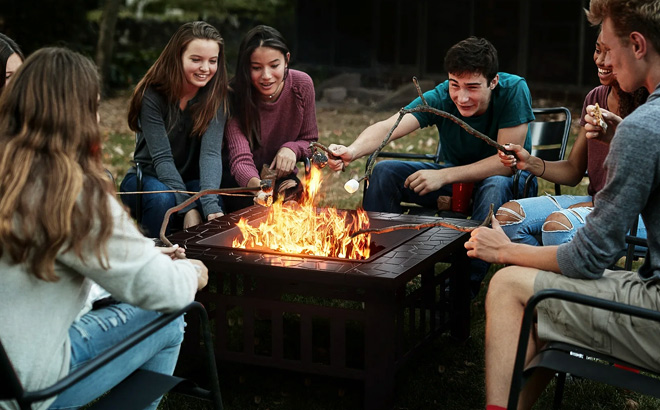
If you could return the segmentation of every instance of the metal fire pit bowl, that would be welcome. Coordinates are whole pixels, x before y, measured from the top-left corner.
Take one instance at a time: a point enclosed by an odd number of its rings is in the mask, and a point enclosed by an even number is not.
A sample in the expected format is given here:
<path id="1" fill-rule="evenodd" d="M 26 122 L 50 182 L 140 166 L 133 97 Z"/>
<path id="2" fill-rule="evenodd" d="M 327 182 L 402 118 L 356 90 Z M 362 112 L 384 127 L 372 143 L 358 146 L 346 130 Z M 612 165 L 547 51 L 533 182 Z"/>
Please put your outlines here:
<path id="1" fill-rule="evenodd" d="M 217 359 L 364 381 L 364 405 L 366 409 L 392 408 L 395 372 L 419 352 L 421 347 L 443 332 L 450 332 L 455 339 L 464 340 L 469 336 L 470 316 L 469 261 L 463 246 L 470 234 L 440 227 L 423 230 L 407 230 L 371 236 L 377 251 L 366 261 L 280 254 L 271 251 L 236 249 L 226 245 L 238 232 L 235 225 L 242 216 L 252 221 L 266 217 L 267 208 L 253 206 L 177 233 L 169 237 L 170 241 L 186 247 L 187 257 L 202 260 L 209 268 L 209 285 L 197 294 L 197 299 L 206 306 L 213 321 Z M 439 220 L 433 217 L 379 213 L 368 213 L 373 224 L 423 223 Z M 191 364 L 199 355 L 198 330 L 191 324 L 187 330 L 180 363 Z M 478 221 L 458 219 L 445 219 L 457 225 L 476 226 Z"/>

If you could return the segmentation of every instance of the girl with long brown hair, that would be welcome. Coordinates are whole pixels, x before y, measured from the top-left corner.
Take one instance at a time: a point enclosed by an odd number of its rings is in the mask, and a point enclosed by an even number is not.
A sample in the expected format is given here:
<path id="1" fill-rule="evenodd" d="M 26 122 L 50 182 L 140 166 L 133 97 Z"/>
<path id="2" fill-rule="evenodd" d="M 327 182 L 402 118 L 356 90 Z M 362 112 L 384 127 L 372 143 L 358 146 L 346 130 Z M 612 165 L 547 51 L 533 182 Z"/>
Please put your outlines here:
<path id="1" fill-rule="evenodd" d="M 64 48 L 44 48 L 29 56 L 0 97 L 0 261 L 0 339 L 25 389 L 35 390 L 47 387 L 159 315 L 158 311 L 174 311 L 191 302 L 197 289 L 206 285 L 208 271 L 200 261 L 182 259 L 170 248 L 159 250 L 137 230 L 129 216 L 115 198 L 101 161 L 102 136 L 98 125 L 99 87 L 97 69 L 88 58 Z M 182 318 L 153 335 L 129 351 L 123 360 L 118 360 L 51 400 L 39 403 L 38 409 L 76 408 L 98 397 L 138 368 L 172 374 L 183 335 Z M 87 312 L 78 319 L 93 281 L 123 302 Z M 7 408 L 9 403 L 0 401 L 0 408 Z"/>
<path id="2" fill-rule="evenodd" d="M 137 133 L 134 161 L 143 165 L 143 191 L 194 191 L 219 188 L 222 176 L 221 150 L 224 131 L 226 108 L 227 79 L 223 39 L 213 25 L 200 21 L 183 24 L 171 38 L 159 57 L 135 88 L 129 107 L 128 122 L 131 129 Z M 140 195 L 123 195 L 122 200 L 135 213 L 137 201 L 142 200 L 142 223 L 149 237 L 158 237 L 165 213 L 168 209 L 185 201 L 190 195 L 183 193 L 156 193 Z M 223 215 L 222 202 L 218 195 L 208 195 L 179 212 L 169 226 L 183 223 L 184 228 L 212 219 Z M 121 183 L 120 190 L 124 192 L 137 191 L 136 169 L 132 168 Z"/>

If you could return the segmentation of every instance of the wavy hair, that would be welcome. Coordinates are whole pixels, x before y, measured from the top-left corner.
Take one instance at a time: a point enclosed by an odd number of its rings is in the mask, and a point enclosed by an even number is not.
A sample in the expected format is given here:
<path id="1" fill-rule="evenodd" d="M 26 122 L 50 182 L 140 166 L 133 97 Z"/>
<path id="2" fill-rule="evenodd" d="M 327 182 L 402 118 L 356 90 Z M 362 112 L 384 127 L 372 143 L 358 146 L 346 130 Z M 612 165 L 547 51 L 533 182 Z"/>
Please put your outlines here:
<path id="1" fill-rule="evenodd" d="M 217 71 L 211 80 L 202 88 L 198 92 L 198 101 L 190 106 L 191 115 L 194 120 L 192 135 L 201 136 L 222 105 L 226 115 L 227 83 L 227 75 L 225 59 L 224 41 L 217 29 L 208 23 L 201 21 L 184 23 L 170 39 L 158 58 L 137 85 L 134 91 L 129 105 L 128 122 L 130 129 L 136 132 L 140 132 L 139 119 L 144 93 L 149 86 L 153 86 L 158 92 L 165 96 L 170 104 L 174 104 L 180 99 L 185 80 L 183 68 L 182 57 L 189 43 L 196 39 L 209 40 L 217 42 L 219 49 Z"/>
<path id="2" fill-rule="evenodd" d="M 481 73 L 486 79 L 489 85 L 498 72 L 498 54 L 496 48 L 486 39 L 472 36 L 453 45 L 447 52 L 444 61 L 445 69 L 447 73 L 451 73 L 459 76 L 468 73 Z"/>
<path id="3" fill-rule="evenodd" d="M 260 47 L 267 47 L 280 51 L 284 56 L 287 67 L 283 78 L 283 82 L 288 76 L 288 64 L 287 57 L 289 49 L 284 38 L 279 31 L 269 26 L 259 25 L 250 30 L 243 39 L 239 47 L 238 56 L 235 75 L 230 82 L 230 94 L 231 114 L 237 118 L 240 129 L 247 138 L 251 149 L 257 149 L 260 145 L 260 119 L 257 105 L 259 96 L 253 88 L 251 77 L 251 58 L 254 51 Z"/>
<path id="4" fill-rule="evenodd" d="M 101 161 L 101 148 L 102 137 L 97 120 L 99 88 L 99 81 L 96 67 L 88 58 L 65 48 L 45 48 L 37 51 L 26 59 L 20 70 L 0 97 L 0 255 L 8 255 L 12 263 L 26 263 L 28 271 L 40 279 L 50 281 L 59 280 L 54 271 L 56 257 L 59 252 L 72 251 L 84 261 L 83 248 L 92 250 L 101 265 L 108 269 L 106 244 L 112 232 L 113 223 L 108 197 L 112 190 Z"/>
<path id="5" fill-rule="evenodd" d="M 23 62 L 25 59 L 24 55 L 19 46 L 9 37 L 1 33 L 0 34 L 0 95 L 2 92 L 5 84 L 6 68 L 9 57 L 16 53 Z"/>
<path id="6" fill-rule="evenodd" d="M 592 25 L 600 25 L 607 17 L 611 18 L 613 27 L 616 34 L 624 44 L 628 44 L 628 37 L 631 32 L 636 31 L 644 35 L 658 53 L 660 53 L 660 0 L 591 0 L 589 8 L 585 10 L 587 18 Z"/>

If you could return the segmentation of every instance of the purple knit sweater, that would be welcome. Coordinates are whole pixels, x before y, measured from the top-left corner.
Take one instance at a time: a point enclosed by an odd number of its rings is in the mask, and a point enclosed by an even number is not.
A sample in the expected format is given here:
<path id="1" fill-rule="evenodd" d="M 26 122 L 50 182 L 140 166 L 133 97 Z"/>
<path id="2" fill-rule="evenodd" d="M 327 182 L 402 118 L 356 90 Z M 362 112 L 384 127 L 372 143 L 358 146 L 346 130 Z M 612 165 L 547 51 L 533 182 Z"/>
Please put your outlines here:
<path id="1" fill-rule="evenodd" d="M 240 129 L 237 119 L 233 118 L 228 122 L 225 132 L 225 140 L 228 149 L 230 169 L 233 176 L 240 186 L 246 186 L 250 179 L 254 177 L 259 178 L 259 171 L 264 163 L 270 165 L 280 147 L 290 148 L 295 153 L 298 160 L 310 155 L 309 143 L 318 139 L 318 133 L 315 110 L 315 94 L 312 80 L 306 73 L 295 70 L 289 70 L 283 89 L 276 102 L 258 102 L 261 125 L 261 146 L 254 151 L 250 150 L 247 138 Z"/>

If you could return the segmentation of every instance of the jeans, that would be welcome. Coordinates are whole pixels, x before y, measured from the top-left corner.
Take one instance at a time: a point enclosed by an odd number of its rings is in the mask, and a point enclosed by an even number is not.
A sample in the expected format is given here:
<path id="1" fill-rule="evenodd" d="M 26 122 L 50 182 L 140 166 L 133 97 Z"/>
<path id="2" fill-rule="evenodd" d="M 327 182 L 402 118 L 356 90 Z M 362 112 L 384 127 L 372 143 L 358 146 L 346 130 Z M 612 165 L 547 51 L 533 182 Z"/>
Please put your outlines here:
<path id="1" fill-rule="evenodd" d="M 177 361 L 181 343 L 183 339 L 184 325 L 183 317 L 179 317 L 120 356 L 78 383 L 60 394 L 49 409 L 74 409 L 86 404 L 95 399 L 118 384 L 138 368 L 169 375 L 173 373 Z M 124 303 L 120 303 L 89 312 L 71 326 L 69 333 L 71 344 L 71 363 L 70 372 L 76 369 L 106 350 L 122 341 L 129 335 L 146 324 L 156 319 L 161 313 L 141 309 Z M 160 397 L 147 408 L 156 410 L 160 401 Z"/>
<path id="2" fill-rule="evenodd" d="M 367 211 L 399 213 L 404 212 L 400 202 L 409 202 L 437 210 L 437 200 L 439 196 L 452 196 L 452 185 L 442 186 L 439 190 L 423 195 L 416 194 L 413 190 L 404 187 L 404 183 L 407 177 L 419 170 L 436 170 L 454 166 L 449 164 L 442 165 L 431 162 L 416 162 L 408 161 L 388 160 L 377 163 L 369 180 L 369 187 L 366 191 L 363 200 L 363 208 Z M 487 216 L 492 203 L 495 211 L 503 204 L 513 199 L 513 177 L 495 175 L 476 183 L 473 190 L 473 201 L 472 218 L 476 220 L 484 220 Z M 481 260 L 472 259 L 470 273 L 471 288 L 474 296 L 479 292 L 480 284 L 488 270 L 489 264 Z M 523 192 L 525 179 L 529 173 L 524 171 L 519 181 L 519 192 Z M 535 195 L 538 187 L 536 178 L 532 178 L 530 194 Z"/>
<path id="3" fill-rule="evenodd" d="M 122 202 L 131 209 L 131 214 L 136 217 L 136 208 L 138 196 L 140 197 L 142 202 L 141 217 L 141 224 L 145 231 L 145 236 L 158 239 L 165 214 L 169 209 L 177 205 L 176 198 L 174 193 L 157 193 L 159 194 L 125 195 L 121 196 Z M 155 191 L 172 190 L 169 187 L 153 176 L 147 175 L 143 175 L 142 187 L 144 191 Z M 120 186 L 120 192 L 133 192 L 137 190 L 137 177 L 135 173 L 130 173 L 125 176 Z M 200 188 L 199 180 L 193 180 L 185 183 L 188 191 L 198 192 Z M 173 224 L 181 225 L 181 219 L 176 213 L 171 216 L 166 233 L 168 235 Z M 201 203 L 198 199 L 194 204 L 203 216 Z"/>
<path id="4" fill-rule="evenodd" d="M 593 207 L 582 207 L 567 209 L 572 205 L 583 202 L 592 202 L 592 196 L 559 195 L 561 196 L 545 196 L 516 200 L 522 211 L 520 215 L 509 210 L 505 211 L 504 208 L 500 208 L 500 213 L 506 213 L 511 217 L 519 219 L 519 221 L 501 224 L 502 229 L 513 242 L 523 243 L 536 246 L 543 245 L 559 245 L 571 241 L 578 229 L 585 225 L 586 217 L 593 209 Z M 570 225 L 560 230 L 546 230 L 544 224 L 547 218 L 554 212 L 564 215 L 570 221 Z M 646 228 L 640 216 L 638 226 L 637 236 L 646 238 Z"/>

